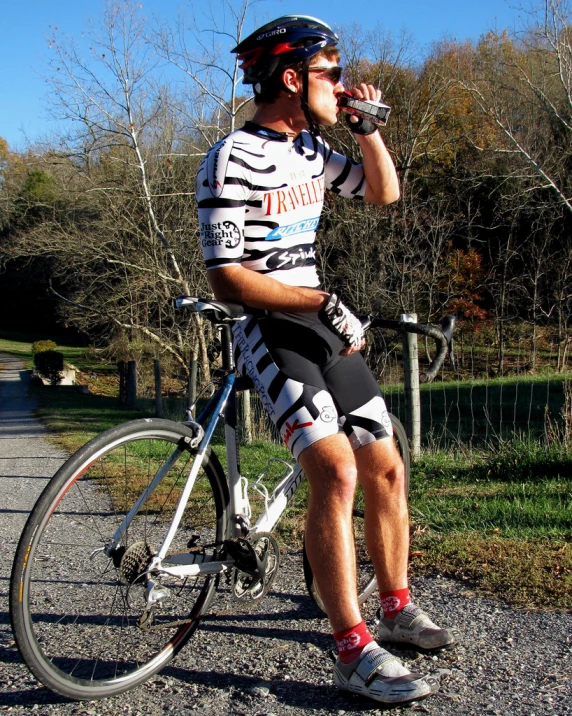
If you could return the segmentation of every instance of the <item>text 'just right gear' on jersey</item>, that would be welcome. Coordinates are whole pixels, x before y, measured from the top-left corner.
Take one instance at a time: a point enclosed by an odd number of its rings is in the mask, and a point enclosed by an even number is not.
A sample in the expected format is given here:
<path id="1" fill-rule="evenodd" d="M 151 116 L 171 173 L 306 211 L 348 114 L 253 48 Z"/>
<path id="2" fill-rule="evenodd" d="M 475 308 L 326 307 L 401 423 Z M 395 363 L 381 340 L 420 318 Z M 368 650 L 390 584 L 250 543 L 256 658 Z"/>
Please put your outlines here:
<path id="1" fill-rule="evenodd" d="M 201 244 L 208 269 L 237 265 L 268 275 L 284 284 L 315 288 L 319 286 L 315 257 L 315 237 L 322 209 L 325 188 L 347 198 L 364 198 L 366 182 L 362 166 L 333 151 L 323 139 L 303 130 L 293 141 L 283 134 L 247 121 L 243 128 L 232 133 L 212 147 L 200 167 L 197 176 L 197 199 Z"/>

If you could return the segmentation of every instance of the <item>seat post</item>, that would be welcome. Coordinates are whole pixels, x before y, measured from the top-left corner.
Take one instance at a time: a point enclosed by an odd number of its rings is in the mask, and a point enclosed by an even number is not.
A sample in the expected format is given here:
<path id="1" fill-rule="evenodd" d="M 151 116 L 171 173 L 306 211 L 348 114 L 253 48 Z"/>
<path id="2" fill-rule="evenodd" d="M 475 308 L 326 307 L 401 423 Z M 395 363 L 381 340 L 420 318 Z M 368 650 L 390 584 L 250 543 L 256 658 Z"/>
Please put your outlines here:
<path id="1" fill-rule="evenodd" d="M 222 366 L 225 371 L 229 373 L 234 371 L 235 367 L 232 348 L 232 338 L 230 324 L 224 324 L 220 326 L 221 332 L 222 362 Z"/>

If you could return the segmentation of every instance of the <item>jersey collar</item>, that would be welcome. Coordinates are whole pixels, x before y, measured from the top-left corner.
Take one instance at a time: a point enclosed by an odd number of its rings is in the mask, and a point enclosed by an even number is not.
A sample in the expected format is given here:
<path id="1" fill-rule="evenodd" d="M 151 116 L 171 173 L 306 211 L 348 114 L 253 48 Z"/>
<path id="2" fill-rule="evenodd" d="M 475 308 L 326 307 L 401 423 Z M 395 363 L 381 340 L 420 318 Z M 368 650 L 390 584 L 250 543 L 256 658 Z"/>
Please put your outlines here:
<path id="1" fill-rule="evenodd" d="M 246 121 L 243 127 L 243 131 L 267 139 L 275 141 L 286 142 L 290 139 L 287 133 L 279 132 L 269 128 L 257 124 L 251 121 Z"/>

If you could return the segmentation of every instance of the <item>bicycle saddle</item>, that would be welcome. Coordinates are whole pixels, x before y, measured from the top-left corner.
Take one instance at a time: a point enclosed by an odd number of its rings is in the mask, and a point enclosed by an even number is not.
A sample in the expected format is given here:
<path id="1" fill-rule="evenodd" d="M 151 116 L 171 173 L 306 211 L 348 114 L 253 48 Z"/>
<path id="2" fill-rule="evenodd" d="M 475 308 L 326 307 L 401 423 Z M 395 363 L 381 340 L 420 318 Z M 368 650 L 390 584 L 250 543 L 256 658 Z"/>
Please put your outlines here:
<path id="1" fill-rule="evenodd" d="M 240 317 L 245 316 L 248 312 L 246 308 L 240 304 L 218 301 L 213 299 L 209 299 L 186 296 L 182 296 L 176 299 L 176 304 L 177 308 L 186 308 L 194 312 L 199 313 L 214 323 L 223 323 L 235 320 Z"/>

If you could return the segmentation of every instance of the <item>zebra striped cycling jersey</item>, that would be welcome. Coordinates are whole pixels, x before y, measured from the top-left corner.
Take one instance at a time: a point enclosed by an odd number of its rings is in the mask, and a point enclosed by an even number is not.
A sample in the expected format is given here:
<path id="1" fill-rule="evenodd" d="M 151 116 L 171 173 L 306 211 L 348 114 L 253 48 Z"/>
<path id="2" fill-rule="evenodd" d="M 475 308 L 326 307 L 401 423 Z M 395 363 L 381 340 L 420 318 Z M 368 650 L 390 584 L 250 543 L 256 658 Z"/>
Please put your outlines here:
<path id="1" fill-rule="evenodd" d="M 284 284 L 316 288 L 320 283 L 316 269 L 314 244 L 326 189 L 348 198 L 364 198 L 366 182 L 362 166 L 333 151 L 321 137 L 315 137 L 304 129 L 293 141 L 285 134 L 248 122 L 243 128 L 232 133 L 213 146 L 200 166 L 197 177 L 197 199 L 201 243 L 208 270 L 236 264 L 268 275 Z"/>

